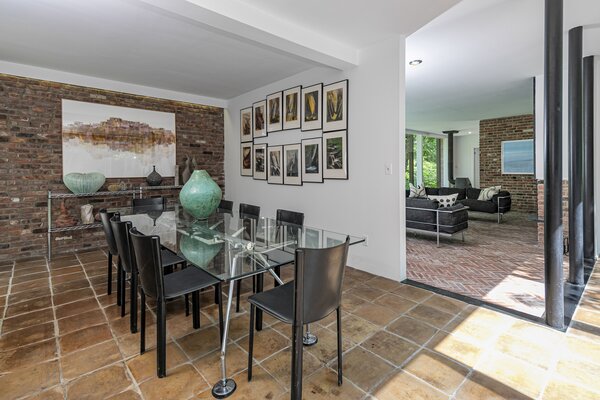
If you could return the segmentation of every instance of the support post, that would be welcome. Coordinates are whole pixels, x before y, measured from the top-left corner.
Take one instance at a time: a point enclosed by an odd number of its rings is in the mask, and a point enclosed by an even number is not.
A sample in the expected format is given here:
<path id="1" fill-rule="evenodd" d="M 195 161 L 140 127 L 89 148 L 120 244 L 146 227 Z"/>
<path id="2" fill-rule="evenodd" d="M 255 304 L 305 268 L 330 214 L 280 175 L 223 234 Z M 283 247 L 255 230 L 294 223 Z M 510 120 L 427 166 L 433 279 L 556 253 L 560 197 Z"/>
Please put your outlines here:
<path id="1" fill-rule="evenodd" d="M 564 329 L 563 242 L 562 205 L 562 100 L 563 0 L 545 0 L 544 59 L 544 133 L 545 137 L 544 148 L 545 161 L 544 166 L 544 200 L 545 206 L 544 233 L 545 300 L 546 320 L 548 325 L 558 329 Z"/>
<path id="2" fill-rule="evenodd" d="M 454 134 L 460 132 L 456 130 L 450 130 L 448 131 L 443 131 L 444 134 L 447 134 L 448 138 L 448 177 L 449 185 L 452 186 L 455 184 L 454 173 L 454 144 L 453 142 Z"/>
<path id="3" fill-rule="evenodd" d="M 595 228 L 594 220 L 595 216 L 594 209 L 594 56 L 588 56 L 583 59 L 583 117 L 584 151 L 584 183 L 583 218 L 584 240 L 584 258 L 586 262 L 594 263 L 596 257 L 594 227 Z"/>
<path id="4" fill-rule="evenodd" d="M 583 244 L 583 158 L 582 105 L 583 101 L 582 96 L 582 74 L 583 28 L 579 26 L 569 30 L 568 67 L 568 116 L 569 138 L 569 269 L 569 283 L 576 285 L 584 285 Z"/>

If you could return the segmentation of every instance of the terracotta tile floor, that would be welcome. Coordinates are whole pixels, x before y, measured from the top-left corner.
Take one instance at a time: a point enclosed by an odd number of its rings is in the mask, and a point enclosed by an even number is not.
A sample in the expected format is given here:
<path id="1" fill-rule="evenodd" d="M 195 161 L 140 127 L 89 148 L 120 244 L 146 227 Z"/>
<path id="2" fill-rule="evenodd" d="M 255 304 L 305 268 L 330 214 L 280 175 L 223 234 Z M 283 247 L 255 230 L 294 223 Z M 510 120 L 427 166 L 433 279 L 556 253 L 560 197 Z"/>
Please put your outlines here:
<path id="1" fill-rule="evenodd" d="M 440 248 L 436 247 L 435 235 L 408 233 L 407 238 L 407 277 L 412 280 L 457 293 L 539 317 L 544 314 L 544 264 L 543 247 L 537 243 L 537 222 L 528 220 L 526 214 L 511 212 L 505 215 L 501 224 L 496 223 L 495 216 L 478 214 L 469 215 L 469 227 L 465 232 L 465 243 L 458 234 L 453 238 L 442 238 Z M 565 256 L 565 278 L 568 274 L 568 260 Z"/>
<path id="2" fill-rule="evenodd" d="M 420 289 L 383 279 L 348 267 L 344 287 L 343 307 L 344 385 L 337 387 L 335 319 L 330 317 L 311 327 L 319 336 L 318 344 L 305 350 L 304 399 L 527 399 L 599 399 L 600 393 L 600 271 L 594 272 L 571 326 L 565 334 L 484 308 L 476 307 Z M 103 268 L 106 257 L 102 250 L 57 258 L 50 263 L 43 260 L 0 264 L 0 280 L 3 284 L 0 299 L 0 399 L 170 399 L 211 398 L 210 387 L 219 377 L 218 338 L 212 292 L 204 293 L 200 331 L 191 328 L 191 318 L 184 315 L 182 301 L 168 303 L 168 377 L 159 380 L 156 376 L 153 320 L 149 317 L 148 334 L 149 352 L 139 356 L 139 334 L 128 333 L 129 317 L 120 318 L 114 296 L 107 296 Z M 228 369 L 239 385 L 232 399 L 289 399 L 290 353 L 289 327 L 266 317 L 264 330 L 256 334 L 254 379 L 249 384 L 246 379 L 248 314 L 245 305 L 232 321 Z"/>

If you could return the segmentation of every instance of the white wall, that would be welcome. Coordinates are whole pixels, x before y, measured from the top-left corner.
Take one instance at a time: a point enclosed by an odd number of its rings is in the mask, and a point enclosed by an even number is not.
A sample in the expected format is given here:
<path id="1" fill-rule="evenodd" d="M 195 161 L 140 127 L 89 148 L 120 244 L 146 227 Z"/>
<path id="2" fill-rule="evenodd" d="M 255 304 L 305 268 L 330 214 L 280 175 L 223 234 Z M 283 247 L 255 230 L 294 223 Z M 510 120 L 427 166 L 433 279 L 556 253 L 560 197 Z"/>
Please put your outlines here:
<path id="1" fill-rule="evenodd" d="M 475 185 L 474 166 L 474 149 L 479 147 L 479 133 L 473 133 L 454 137 L 454 177 L 468 177 L 473 185 Z"/>
<path id="2" fill-rule="evenodd" d="M 343 72 L 326 68 L 316 68 L 261 88 L 230 100 L 225 117 L 225 169 L 226 197 L 236 203 L 243 202 L 260 205 L 263 216 L 274 216 L 277 208 L 282 208 L 304 212 L 306 224 L 351 234 L 368 236 L 368 246 L 358 245 L 352 247 L 349 256 L 349 265 L 383 276 L 398 280 L 406 278 L 404 194 L 404 123 L 405 117 L 404 38 L 396 37 L 361 50 L 359 66 Z M 348 140 L 349 180 L 326 180 L 323 184 L 306 183 L 301 187 L 274 185 L 240 176 L 240 150 L 239 109 L 251 106 L 253 102 L 264 99 L 266 95 L 298 85 L 309 85 L 321 82 L 325 84 L 334 82 L 349 78 L 349 117 Z M 257 139 L 257 143 L 268 143 L 272 145 L 299 143 L 301 139 L 320 136 L 320 132 L 285 131 L 270 134 L 268 138 Z M 384 175 L 384 163 L 392 163 L 393 175 Z"/>

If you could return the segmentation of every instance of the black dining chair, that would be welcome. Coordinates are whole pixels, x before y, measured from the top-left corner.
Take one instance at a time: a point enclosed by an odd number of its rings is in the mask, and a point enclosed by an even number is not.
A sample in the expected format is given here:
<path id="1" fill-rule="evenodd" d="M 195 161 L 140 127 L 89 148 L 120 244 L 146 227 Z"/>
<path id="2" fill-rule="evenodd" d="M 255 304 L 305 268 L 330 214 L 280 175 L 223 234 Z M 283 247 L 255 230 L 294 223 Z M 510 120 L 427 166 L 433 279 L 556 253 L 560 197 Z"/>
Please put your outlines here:
<path id="1" fill-rule="evenodd" d="M 131 291 L 130 298 L 130 314 L 131 318 L 130 325 L 130 329 L 132 333 L 137 333 L 137 269 L 131 251 L 131 243 L 129 231 L 132 227 L 131 221 L 121 221 L 119 213 L 115 213 L 110 222 L 113 234 L 118 251 L 122 267 L 120 270 L 122 275 L 120 280 L 121 286 L 120 290 L 121 296 L 120 307 L 121 305 L 121 317 L 125 317 L 126 289 L 126 284 L 129 274 L 129 279 Z M 161 248 L 161 266 L 172 272 L 172 268 L 179 265 L 183 268 L 186 266 L 186 261 L 168 249 Z M 186 295 L 186 315 L 189 315 L 189 306 Z"/>
<path id="2" fill-rule="evenodd" d="M 165 197 L 153 197 L 149 198 L 133 198 L 132 204 L 134 211 L 138 210 L 145 211 L 162 211 L 165 209 L 166 201 Z"/>
<path id="3" fill-rule="evenodd" d="M 114 216 L 115 212 L 109 212 L 105 209 L 101 209 L 99 212 L 108 248 L 107 283 L 107 294 L 112 295 L 112 287 L 113 257 L 118 257 L 118 251 L 110 222 L 110 219 Z M 118 258 L 117 275 L 117 305 L 120 305 L 121 299 L 121 281 L 120 283 L 121 276 L 120 271 L 122 268 L 120 258 Z"/>
<path id="4" fill-rule="evenodd" d="M 276 225 L 289 227 L 292 229 L 300 227 L 304 225 L 304 213 L 280 209 L 276 210 Z M 275 274 L 279 277 L 281 277 L 281 267 L 279 266 L 274 268 Z M 279 284 L 276 280 L 274 286 L 279 286 Z"/>
<path id="5" fill-rule="evenodd" d="M 224 213 L 233 214 L 233 201 L 226 200 L 222 199 L 219 204 L 217 208 L 217 212 Z"/>
<path id="6" fill-rule="evenodd" d="M 341 303 L 342 285 L 349 245 L 349 236 L 345 242 L 335 247 L 319 249 L 298 248 L 295 252 L 295 277 L 293 281 L 266 291 L 252 295 L 248 300 L 250 304 L 249 347 L 248 364 L 248 380 L 252 380 L 252 366 L 254 335 L 254 319 L 257 309 L 265 312 L 277 319 L 292 326 L 292 399 L 302 399 L 303 326 L 323 319 L 336 310 L 337 316 L 338 385 L 342 385 L 342 346 L 341 323 Z"/>
<path id="7" fill-rule="evenodd" d="M 257 206 L 244 203 L 240 203 L 239 208 L 239 219 L 247 219 L 258 220 L 260 216 L 260 206 Z M 240 312 L 240 302 L 241 292 L 242 280 L 237 281 L 236 294 L 236 312 Z M 262 284 L 263 279 L 263 275 L 252 276 L 253 282 L 253 292 L 256 291 L 256 286 Z"/>
<path id="8" fill-rule="evenodd" d="M 130 235 L 140 281 L 141 313 L 141 353 L 145 353 L 145 321 L 146 307 L 145 300 L 147 295 L 157 301 L 157 374 L 159 378 L 166 377 L 166 301 L 187 294 L 192 294 L 193 312 L 193 325 L 196 329 L 200 327 L 200 290 L 214 286 L 216 291 L 221 294 L 221 282 L 206 272 L 196 267 L 190 267 L 163 276 L 161 261 L 161 253 L 160 238 L 156 236 L 147 236 L 142 234 L 135 228 L 130 228 Z M 219 305 L 219 318 L 221 341 L 223 337 L 223 324 L 222 297 L 220 294 Z"/>

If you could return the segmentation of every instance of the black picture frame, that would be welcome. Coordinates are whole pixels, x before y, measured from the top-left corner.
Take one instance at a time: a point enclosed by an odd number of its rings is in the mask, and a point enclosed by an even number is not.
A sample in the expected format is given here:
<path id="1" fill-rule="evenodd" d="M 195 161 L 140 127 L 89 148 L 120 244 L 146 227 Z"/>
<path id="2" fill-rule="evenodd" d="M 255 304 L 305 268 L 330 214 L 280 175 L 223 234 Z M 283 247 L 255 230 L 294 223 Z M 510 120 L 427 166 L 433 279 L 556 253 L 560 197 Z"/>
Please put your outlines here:
<path id="1" fill-rule="evenodd" d="M 291 144 L 287 144 L 283 146 L 283 175 L 284 179 L 283 181 L 284 185 L 302 186 L 302 152 L 301 143 L 295 143 Z M 292 151 L 297 152 L 296 164 L 297 172 L 297 176 L 288 177 L 288 169 L 290 166 L 290 160 L 288 160 L 288 151 Z"/>
<path id="2" fill-rule="evenodd" d="M 266 96 L 266 127 L 267 133 L 277 132 L 283 130 L 283 92 L 279 91 Z M 278 121 L 273 123 L 271 122 L 272 114 L 278 115 Z M 276 105 L 272 106 L 276 101 Z"/>
<path id="3" fill-rule="evenodd" d="M 323 83 L 318 83 L 306 87 L 302 87 L 301 92 L 301 131 L 304 132 L 322 130 L 322 108 Z M 317 107 L 316 114 L 317 119 L 310 121 L 306 121 L 306 98 L 306 94 L 311 93 L 316 91 L 318 93 L 315 103 Z"/>
<path id="4" fill-rule="evenodd" d="M 301 143 L 302 171 L 301 175 L 303 183 L 323 183 L 323 142 L 322 137 L 316 137 L 314 138 L 302 139 Z M 318 144 L 319 147 L 316 155 L 318 158 L 318 164 L 319 172 L 315 174 L 306 171 L 307 165 L 307 156 L 306 147 L 312 144 Z"/>
<path id="5" fill-rule="evenodd" d="M 266 162 L 267 150 L 267 143 L 262 143 L 260 144 L 253 144 L 253 178 L 256 180 L 267 180 L 267 172 L 266 170 L 267 166 Z M 262 163 L 263 172 L 257 170 L 257 163 L 261 159 L 257 155 L 258 150 L 263 150 Z"/>
<path id="6" fill-rule="evenodd" d="M 284 181 L 283 180 L 284 176 L 283 165 L 283 151 L 284 145 L 276 145 L 274 146 L 267 146 L 267 183 L 272 184 L 283 185 Z M 276 152 L 279 151 L 279 176 L 272 175 L 272 163 L 271 152 Z"/>
<path id="7" fill-rule="evenodd" d="M 240 109 L 240 142 L 242 143 L 251 142 L 253 139 L 253 107 L 252 106 Z M 248 135 L 243 135 L 244 129 L 244 115 L 248 113 L 250 118 L 249 123 L 249 131 Z"/>
<path id="8" fill-rule="evenodd" d="M 323 179 L 342 180 L 349 180 L 349 169 L 348 146 L 348 139 L 347 130 L 341 130 L 339 131 L 324 132 L 322 137 L 323 143 L 322 145 L 323 149 Z M 338 137 L 342 138 L 341 148 L 342 168 L 328 168 L 329 162 L 328 158 L 330 150 L 327 149 L 328 141 Z"/>
<path id="9" fill-rule="evenodd" d="M 253 163 L 253 143 L 251 142 L 243 142 L 240 146 L 240 172 L 241 176 L 248 177 L 252 177 L 253 175 L 254 164 Z M 250 161 L 250 168 L 246 169 L 244 167 L 244 148 L 250 148 L 250 155 L 249 153 Z"/>
<path id="10" fill-rule="evenodd" d="M 302 118 L 301 113 L 301 108 L 302 86 L 298 85 L 287 89 L 282 92 L 283 112 L 282 111 L 283 129 L 284 131 L 301 129 Z M 287 101 L 289 96 L 297 93 L 296 104 L 296 111 L 295 109 L 296 121 L 288 121 L 288 115 L 290 103 Z"/>
<path id="11" fill-rule="evenodd" d="M 348 106 L 349 98 L 348 94 L 349 84 L 348 78 L 340 81 L 329 84 L 323 86 L 322 99 L 322 129 L 324 133 L 327 132 L 339 131 L 348 129 Z M 334 107 L 332 106 L 327 93 L 335 90 L 340 90 L 342 95 L 342 104 L 335 108 L 338 112 L 333 112 Z M 328 121 L 330 114 L 337 115 L 341 114 L 341 119 L 333 121 Z"/>
<path id="12" fill-rule="evenodd" d="M 266 127 L 266 100 L 262 100 L 257 102 L 253 103 L 252 107 L 253 109 L 252 128 L 252 132 L 253 138 L 267 137 L 268 133 Z M 258 123 L 257 118 L 259 118 L 259 114 L 257 110 L 262 109 L 262 129 L 257 129 L 257 125 Z"/>

